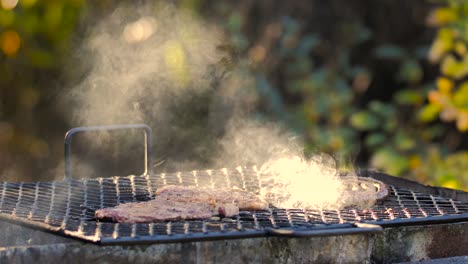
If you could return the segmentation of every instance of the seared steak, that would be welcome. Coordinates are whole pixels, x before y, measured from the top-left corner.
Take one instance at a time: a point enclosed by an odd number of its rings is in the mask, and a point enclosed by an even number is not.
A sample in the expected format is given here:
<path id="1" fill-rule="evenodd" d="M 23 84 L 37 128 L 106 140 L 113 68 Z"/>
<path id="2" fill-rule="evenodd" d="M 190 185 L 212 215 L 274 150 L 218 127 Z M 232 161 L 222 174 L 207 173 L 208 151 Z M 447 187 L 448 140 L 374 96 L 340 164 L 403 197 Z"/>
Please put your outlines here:
<path id="1" fill-rule="evenodd" d="M 181 186 L 170 185 L 160 188 L 156 192 L 156 196 L 164 199 L 189 202 L 204 202 L 202 203 L 211 202 L 225 204 L 234 204 L 238 206 L 240 210 L 264 210 L 268 208 L 268 203 L 253 193 L 239 189 L 223 190 L 217 190 L 210 188 L 187 187 Z"/>
<path id="2" fill-rule="evenodd" d="M 162 221 L 190 220 L 195 219 L 206 219 L 216 215 L 223 217 L 230 217 L 239 214 L 239 209 L 248 210 L 262 210 L 268 208 L 268 204 L 256 195 L 252 193 L 240 190 L 217 190 L 205 188 L 201 188 L 177 186 L 168 186 L 156 190 L 156 199 L 146 202 L 130 203 L 122 204 L 112 208 L 106 208 L 100 209 L 95 212 L 95 217 L 100 220 L 109 220 L 122 223 L 137 223 Z"/>
<path id="3" fill-rule="evenodd" d="M 157 199 L 145 202 L 131 203 L 122 204 L 112 208 L 106 208 L 98 210 L 95 213 L 96 218 L 102 220 L 108 220 L 123 223 L 139 223 L 161 221 L 171 221 L 197 219 L 206 219 L 216 215 L 231 216 L 237 214 L 239 212 L 237 207 L 232 205 L 222 206 L 224 205 L 215 205 L 208 203 L 190 203 L 179 201 L 164 200 L 160 199 Z"/>

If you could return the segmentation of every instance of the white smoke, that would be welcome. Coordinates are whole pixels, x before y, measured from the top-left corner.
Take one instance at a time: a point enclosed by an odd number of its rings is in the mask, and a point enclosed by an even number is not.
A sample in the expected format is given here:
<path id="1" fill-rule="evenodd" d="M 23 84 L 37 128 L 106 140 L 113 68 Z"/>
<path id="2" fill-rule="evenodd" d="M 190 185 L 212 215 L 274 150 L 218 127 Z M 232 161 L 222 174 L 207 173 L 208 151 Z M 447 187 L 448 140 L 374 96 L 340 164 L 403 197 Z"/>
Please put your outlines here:
<path id="1" fill-rule="evenodd" d="M 255 104 L 256 98 L 253 87 L 253 77 L 240 70 L 236 70 L 236 65 L 230 65 L 230 69 L 221 63 L 228 55 L 220 47 L 226 44 L 220 29 L 186 12 L 171 6 L 157 4 L 145 6 L 137 10 L 121 7 L 94 27 L 79 53 L 83 55 L 79 62 L 86 66 L 88 73 L 64 95 L 64 108 L 74 126 L 84 125 L 135 123 L 148 123 L 154 130 L 158 162 L 164 170 L 187 170 L 210 167 L 234 167 L 240 165 L 259 165 L 263 173 L 271 175 L 275 184 L 262 191 L 265 196 L 273 194 L 279 206 L 324 207 L 338 203 L 343 191 L 343 186 L 336 174 L 336 166 L 333 160 L 325 155 L 317 155 L 310 159 L 304 157 L 303 144 L 299 138 L 277 124 L 256 121 L 248 114 Z M 100 145 L 107 141 L 101 137 L 93 144 Z M 82 165 L 87 171 L 94 166 Z"/>

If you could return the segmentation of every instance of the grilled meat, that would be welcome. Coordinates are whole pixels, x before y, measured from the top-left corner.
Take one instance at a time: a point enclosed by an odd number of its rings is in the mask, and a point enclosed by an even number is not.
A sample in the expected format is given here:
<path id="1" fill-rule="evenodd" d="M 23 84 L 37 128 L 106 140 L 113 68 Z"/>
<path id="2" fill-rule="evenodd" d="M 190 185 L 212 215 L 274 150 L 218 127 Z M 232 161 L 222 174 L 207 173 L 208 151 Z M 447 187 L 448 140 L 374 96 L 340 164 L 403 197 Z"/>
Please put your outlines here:
<path id="1" fill-rule="evenodd" d="M 106 208 L 100 209 L 95 212 L 95 217 L 100 220 L 109 220 L 122 223 L 137 223 L 161 221 L 191 220 L 196 219 L 206 219 L 216 215 L 223 217 L 230 217 L 239 214 L 239 209 L 248 210 L 263 210 L 268 208 L 268 204 L 253 193 L 241 190 L 217 190 L 205 188 L 201 188 L 177 186 L 167 186 L 156 190 L 156 199 L 146 202 L 130 203 L 122 204 L 112 208 Z"/>
<path id="2" fill-rule="evenodd" d="M 106 208 L 98 210 L 95 213 L 96 218 L 102 220 L 108 220 L 121 223 L 138 223 L 163 221 L 191 220 L 196 219 L 206 219 L 211 217 L 214 215 L 220 215 L 229 217 L 239 213 L 238 207 L 231 205 L 218 205 L 207 203 L 189 203 L 181 201 L 175 201 L 159 199 L 155 199 L 147 202 L 130 203 L 122 204 L 112 208 Z"/>
<path id="3" fill-rule="evenodd" d="M 182 203 L 174 201 L 171 202 L 155 200 L 145 202 L 122 204 L 112 208 L 106 208 L 98 210 L 95 213 L 96 218 L 102 220 L 109 220 L 122 223 L 135 223 L 159 221 L 188 219 L 192 216 L 192 219 L 203 218 L 208 218 L 212 216 L 212 211 L 209 204 L 192 204 L 188 207 Z"/>
<path id="4" fill-rule="evenodd" d="M 226 204 L 234 204 L 238 206 L 240 210 L 264 210 L 268 208 L 268 203 L 253 193 L 239 189 L 223 190 L 219 190 L 208 188 L 189 187 L 181 186 L 170 185 L 160 188 L 156 192 L 156 196 L 162 198 L 169 200 L 183 201 L 188 202 L 212 202 Z"/>

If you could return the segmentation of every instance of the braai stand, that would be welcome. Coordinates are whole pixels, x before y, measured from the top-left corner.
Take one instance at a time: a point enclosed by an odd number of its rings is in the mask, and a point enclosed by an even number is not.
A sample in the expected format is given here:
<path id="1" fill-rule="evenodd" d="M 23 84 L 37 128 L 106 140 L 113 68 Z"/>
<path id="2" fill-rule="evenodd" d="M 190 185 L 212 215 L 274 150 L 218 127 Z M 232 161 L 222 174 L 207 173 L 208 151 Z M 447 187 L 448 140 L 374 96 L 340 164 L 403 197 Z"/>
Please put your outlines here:
<path id="1" fill-rule="evenodd" d="M 365 210 L 350 208 L 339 210 L 307 210 L 295 208 L 272 208 L 262 211 L 242 211 L 238 216 L 231 218 L 136 224 L 127 224 L 95 221 L 94 210 L 129 202 L 147 201 L 154 198 L 154 191 L 163 185 L 210 186 L 216 188 L 241 188 L 255 193 L 269 181 L 254 167 L 155 174 L 150 173 L 152 135 L 148 125 L 133 125 L 75 128 L 68 132 L 65 141 L 66 165 L 65 180 L 49 182 L 0 182 L 0 263 L 116 263 L 312 263 L 389 263 L 468 255 L 468 193 L 448 189 L 428 187 L 409 181 L 375 172 L 365 171 L 358 172 L 360 176 L 379 180 L 389 185 L 389 196 L 384 200 Z M 91 179 L 73 179 L 71 172 L 71 138 L 74 133 L 110 129 L 143 129 L 145 133 L 145 174 Z"/>

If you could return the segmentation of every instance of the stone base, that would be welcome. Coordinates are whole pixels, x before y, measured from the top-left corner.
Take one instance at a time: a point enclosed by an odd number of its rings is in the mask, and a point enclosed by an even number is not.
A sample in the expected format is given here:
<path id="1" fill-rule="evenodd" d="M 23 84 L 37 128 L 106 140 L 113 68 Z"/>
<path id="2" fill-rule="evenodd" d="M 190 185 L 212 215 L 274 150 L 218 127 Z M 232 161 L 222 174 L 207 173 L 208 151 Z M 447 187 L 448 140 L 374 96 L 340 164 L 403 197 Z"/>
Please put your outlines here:
<path id="1" fill-rule="evenodd" d="M 389 263 L 424 260 L 468 255 L 468 222 L 419 226 L 389 227 L 379 234 L 360 234 L 320 237 L 285 238 L 273 237 L 178 243 L 101 246 L 83 242 L 4 222 L 0 222 L 0 230 L 2 237 L 0 244 L 0 263 L 166 263 L 317 263 Z"/>

